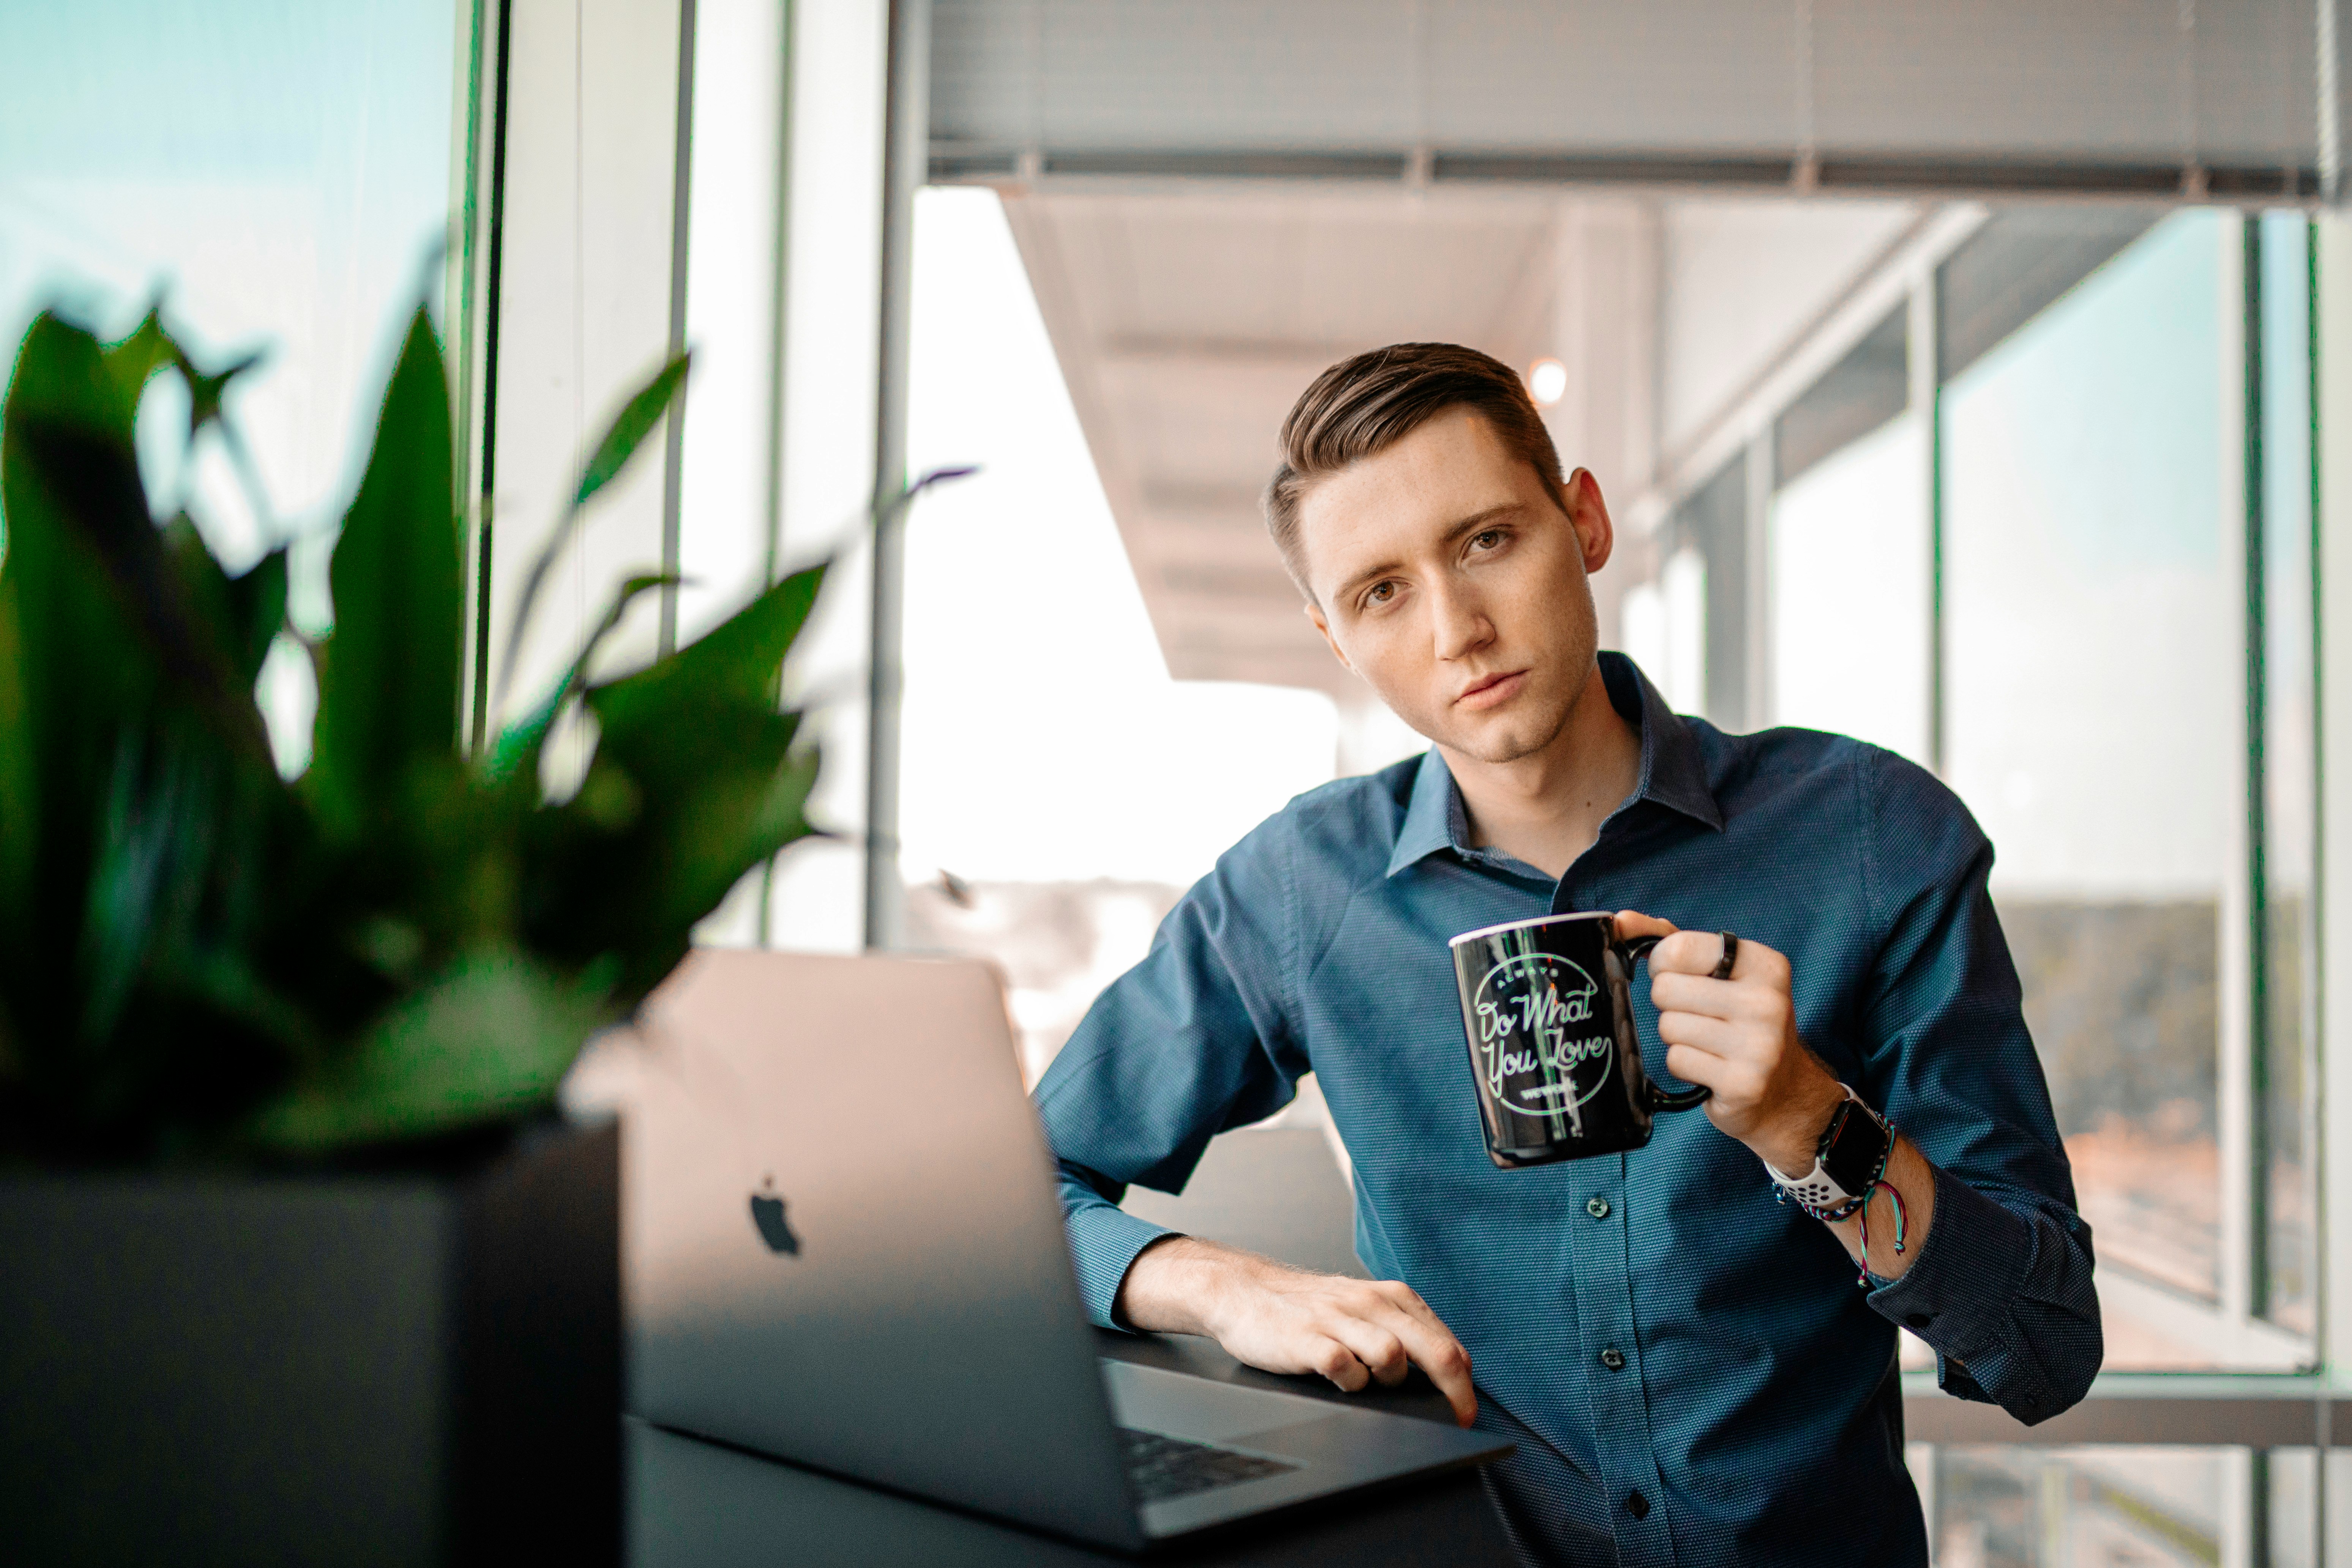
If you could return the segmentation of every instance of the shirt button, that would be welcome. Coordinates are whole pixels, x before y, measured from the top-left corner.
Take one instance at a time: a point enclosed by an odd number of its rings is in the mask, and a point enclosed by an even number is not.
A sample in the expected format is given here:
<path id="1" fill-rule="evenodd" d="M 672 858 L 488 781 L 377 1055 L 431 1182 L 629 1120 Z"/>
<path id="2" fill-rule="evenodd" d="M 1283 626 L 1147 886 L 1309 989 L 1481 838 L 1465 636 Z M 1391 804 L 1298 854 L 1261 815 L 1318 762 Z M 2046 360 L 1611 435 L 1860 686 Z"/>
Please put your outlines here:
<path id="1" fill-rule="evenodd" d="M 1650 1510 L 1649 1502 L 1641 1491 L 1635 1490 L 1628 1494 L 1625 1503 L 1626 1510 L 1637 1521 L 1644 1519 Z"/>
<path id="2" fill-rule="evenodd" d="M 1932 1314 L 1921 1312 L 1908 1314 L 1905 1321 L 1906 1325 L 1913 1330 L 1924 1330 L 1930 1326 L 1932 1321 Z"/>
<path id="3" fill-rule="evenodd" d="M 1611 1205 L 1606 1199 L 1596 1195 L 1589 1199 L 1585 1206 L 1590 1215 L 1596 1220 L 1605 1219 L 1611 1212 Z"/>
<path id="4" fill-rule="evenodd" d="M 1599 1358 L 1602 1365 L 1612 1371 L 1622 1370 L 1626 1363 L 1626 1357 L 1614 1346 L 1603 1349 Z"/>

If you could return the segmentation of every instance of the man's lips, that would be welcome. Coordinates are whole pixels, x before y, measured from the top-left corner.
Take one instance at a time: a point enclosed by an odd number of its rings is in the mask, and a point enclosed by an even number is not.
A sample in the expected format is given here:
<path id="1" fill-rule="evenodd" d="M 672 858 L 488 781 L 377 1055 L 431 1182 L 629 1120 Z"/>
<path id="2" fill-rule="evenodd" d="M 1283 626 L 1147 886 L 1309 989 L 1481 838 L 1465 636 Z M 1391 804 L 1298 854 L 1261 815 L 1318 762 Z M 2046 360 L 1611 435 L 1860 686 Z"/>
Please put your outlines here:
<path id="1" fill-rule="evenodd" d="M 1489 676 L 1473 684 L 1455 699 L 1454 706 L 1476 710 L 1497 706 L 1517 695 L 1524 686 L 1528 678 L 1528 670 L 1521 669 Z"/>

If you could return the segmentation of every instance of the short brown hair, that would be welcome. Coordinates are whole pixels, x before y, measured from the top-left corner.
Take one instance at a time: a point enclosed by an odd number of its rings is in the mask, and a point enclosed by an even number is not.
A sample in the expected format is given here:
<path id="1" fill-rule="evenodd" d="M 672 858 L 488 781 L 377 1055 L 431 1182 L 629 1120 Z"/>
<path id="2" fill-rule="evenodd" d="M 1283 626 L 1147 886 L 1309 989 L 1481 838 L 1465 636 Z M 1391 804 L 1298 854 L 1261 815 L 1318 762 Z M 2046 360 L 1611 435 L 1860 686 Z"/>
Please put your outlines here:
<path id="1" fill-rule="evenodd" d="M 1327 369 L 1303 393 L 1284 422 L 1280 437 L 1283 457 L 1264 493 L 1263 506 L 1269 532 L 1292 578 L 1311 601 L 1298 535 L 1299 507 L 1310 482 L 1385 450 L 1444 410 L 1468 406 L 1483 417 L 1509 451 L 1530 465 L 1565 511 L 1565 479 L 1555 446 L 1525 385 L 1514 372 L 1490 355 L 1454 343 L 1398 343 L 1356 355 Z"/>

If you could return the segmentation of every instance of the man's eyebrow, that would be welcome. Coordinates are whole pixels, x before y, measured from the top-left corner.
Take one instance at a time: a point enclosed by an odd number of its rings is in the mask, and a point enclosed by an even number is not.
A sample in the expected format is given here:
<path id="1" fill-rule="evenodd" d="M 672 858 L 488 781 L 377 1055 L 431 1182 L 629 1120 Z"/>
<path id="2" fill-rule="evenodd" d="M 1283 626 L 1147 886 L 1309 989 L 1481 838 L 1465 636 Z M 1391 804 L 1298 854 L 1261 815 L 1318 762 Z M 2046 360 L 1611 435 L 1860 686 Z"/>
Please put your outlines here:
<path id="1" fill-rule="evenodd" d="M 1450 546 L 1465 536 L 1491 524 L 1504 516 L 1523 511 L 1526 503 L 1516 500 L 1496 505 L 1469 515 L 1449 525 L 1439 542 L 1441 546 Z M 1364 585 L 1400 569 L 1401 563 L 1389 561 L 1360 570 L 1343 582 L 1336 591 L 1335 598 L 1349 596 Z"/>

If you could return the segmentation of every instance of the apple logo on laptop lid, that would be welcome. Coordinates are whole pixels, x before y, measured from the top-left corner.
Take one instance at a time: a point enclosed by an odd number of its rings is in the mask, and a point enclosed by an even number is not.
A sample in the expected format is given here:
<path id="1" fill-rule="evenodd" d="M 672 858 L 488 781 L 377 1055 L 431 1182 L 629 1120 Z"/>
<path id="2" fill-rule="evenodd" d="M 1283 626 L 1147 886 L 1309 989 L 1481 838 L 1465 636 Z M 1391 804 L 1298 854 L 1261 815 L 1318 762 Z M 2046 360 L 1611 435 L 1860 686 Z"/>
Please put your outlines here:
<path id="1" fill-rule="evenodd" d="M 775 1191 L 773 1175 L 770 1173 L 763 1176 L 761 1189 L 751 1195 L 750 1201 L 751 1215 L 760 1235 L 772 1252 L 797 1257 L 801 1247 L 800 1239 L 787 1222 L 785 1200 Z"/>

